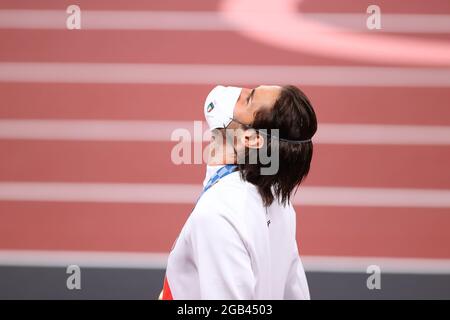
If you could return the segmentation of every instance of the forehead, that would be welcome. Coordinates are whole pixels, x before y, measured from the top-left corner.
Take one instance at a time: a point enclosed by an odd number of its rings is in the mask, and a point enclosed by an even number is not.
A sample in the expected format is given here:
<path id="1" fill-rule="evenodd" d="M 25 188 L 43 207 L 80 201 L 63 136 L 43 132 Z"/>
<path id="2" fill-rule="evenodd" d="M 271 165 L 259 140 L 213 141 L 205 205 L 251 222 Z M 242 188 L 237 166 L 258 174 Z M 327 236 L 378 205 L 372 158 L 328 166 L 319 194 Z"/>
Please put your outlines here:
<path id="1" fill-rule="evenodd" d="M 278 97 L 280 93 L 282 88 L 280 86 L 270 85 L 262 85 L 255 88 L 255 92 L 254 94 L 253 101 L 268 102 L 274 103 L 275 101 Z"/>

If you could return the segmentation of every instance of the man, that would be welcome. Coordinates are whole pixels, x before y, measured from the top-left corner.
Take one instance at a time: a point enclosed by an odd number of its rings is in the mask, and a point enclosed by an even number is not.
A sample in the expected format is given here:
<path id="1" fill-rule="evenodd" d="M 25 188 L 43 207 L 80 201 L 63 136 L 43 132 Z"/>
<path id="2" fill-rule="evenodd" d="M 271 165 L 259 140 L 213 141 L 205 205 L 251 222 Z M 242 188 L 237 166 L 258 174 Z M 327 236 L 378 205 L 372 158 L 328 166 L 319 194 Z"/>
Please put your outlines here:
<path id="1" fill-rule="evenodd" d="M 313 109 L 307 97 L 295 86 L 262 86 L 252 89 L 218 86 L 211 91 L 206 100 L 204 110 L 206 119 L 212 132 L 211 152 L 203 191 L 174 245 L 169 257 L 162 295 L 162 299 L 310 299 L 309 291 L 305 274 L 296 243 L 296 215 L 290 200 L 299 185 L 308 174 L 313 151 L 311 139 L 317 130 L 317 120 Z M 268 169 L 275 161 L 277 169 L 270 174 L 264 174 L 264 169 Z M 271 156 L 270 163 L 262 161 L 262 150 Z M 250 159 L 254 151 L 258 151 L 256 158 Z"/>

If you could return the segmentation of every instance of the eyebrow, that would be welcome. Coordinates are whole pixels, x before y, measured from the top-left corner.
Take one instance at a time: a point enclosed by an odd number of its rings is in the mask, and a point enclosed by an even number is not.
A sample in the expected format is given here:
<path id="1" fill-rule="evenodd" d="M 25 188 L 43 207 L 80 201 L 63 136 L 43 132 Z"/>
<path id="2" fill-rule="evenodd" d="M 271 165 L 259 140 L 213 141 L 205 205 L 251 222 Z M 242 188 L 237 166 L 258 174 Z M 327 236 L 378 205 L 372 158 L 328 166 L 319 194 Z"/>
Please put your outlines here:
<path id="1" fill-rule="evenodd" d="M 255 92 L 255 88 L 253 89 L 252 90 L 250 94 L 248 99 L 249 101 L 252 100 Z"/>

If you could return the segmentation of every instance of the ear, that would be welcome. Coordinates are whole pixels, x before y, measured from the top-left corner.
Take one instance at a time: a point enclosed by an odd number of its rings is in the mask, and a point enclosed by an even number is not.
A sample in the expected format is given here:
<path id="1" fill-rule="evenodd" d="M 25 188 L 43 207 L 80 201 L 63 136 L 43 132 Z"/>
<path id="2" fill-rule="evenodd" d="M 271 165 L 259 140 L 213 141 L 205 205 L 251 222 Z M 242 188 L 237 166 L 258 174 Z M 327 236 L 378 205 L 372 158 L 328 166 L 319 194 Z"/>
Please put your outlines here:
<path id="1" fill-rule="evenodd" d="M 242 141 L 245 146 L 245 147 L 253 149 L 261 149 L 264 144 L 264 139 L 263 135 L 257 133 L 256 130 L 252 129 L 249 129 L 245 130 L 242 136 Z"/>

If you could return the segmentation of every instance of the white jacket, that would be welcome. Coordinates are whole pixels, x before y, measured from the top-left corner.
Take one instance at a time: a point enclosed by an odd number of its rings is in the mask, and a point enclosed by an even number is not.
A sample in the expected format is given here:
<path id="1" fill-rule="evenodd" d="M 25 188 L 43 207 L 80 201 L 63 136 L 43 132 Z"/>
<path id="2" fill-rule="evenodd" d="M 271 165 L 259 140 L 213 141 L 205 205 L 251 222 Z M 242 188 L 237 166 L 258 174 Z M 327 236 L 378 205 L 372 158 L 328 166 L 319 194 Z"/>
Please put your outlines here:
<path id="1" fill-rule="evenodd" d="M 233 172 L 223 178 L 202 195 L 185 224 L 169 256 L 166 274 L 166 279 L 173 299 L 310 299 L 309 290 L 303 266 L 298 253 L 295 233 L 296 229 L 296 213 L 291 204 L 283 207 L 276 201 L 266 209 L 255 186 L 240 179 L 239 172 Z M 208 166 L 205 183 L 219 167 Z"/>

